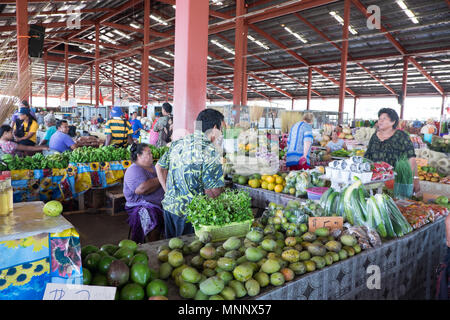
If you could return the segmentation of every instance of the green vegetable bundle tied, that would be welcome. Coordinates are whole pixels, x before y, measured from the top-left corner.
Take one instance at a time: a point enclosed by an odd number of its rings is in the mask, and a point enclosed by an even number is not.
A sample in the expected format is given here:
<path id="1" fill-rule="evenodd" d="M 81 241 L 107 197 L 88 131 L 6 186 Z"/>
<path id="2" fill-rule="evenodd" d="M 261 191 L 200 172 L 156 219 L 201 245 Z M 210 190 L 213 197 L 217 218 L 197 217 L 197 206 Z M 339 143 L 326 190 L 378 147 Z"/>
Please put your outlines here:
<path id="1" fill-rule="evenodd" d="M 409 160 L 404 156 L 397 161 L 397 162 L 394 169 L 396 173 L 395 179 L 395 183 L 409 185 L 409 184 L 413 184 L 413 173 Z"/>

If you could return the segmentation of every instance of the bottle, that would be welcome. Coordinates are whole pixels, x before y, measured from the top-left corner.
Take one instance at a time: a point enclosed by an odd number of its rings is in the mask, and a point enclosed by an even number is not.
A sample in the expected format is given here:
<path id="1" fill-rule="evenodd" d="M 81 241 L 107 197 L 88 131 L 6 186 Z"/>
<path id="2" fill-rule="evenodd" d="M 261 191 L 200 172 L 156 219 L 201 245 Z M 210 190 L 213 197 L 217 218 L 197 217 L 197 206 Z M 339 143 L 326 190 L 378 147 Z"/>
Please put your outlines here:
<path id="1" fill-rule="evenodd" d="M 5 216 L 9 215 L 9 202 L 7 198 L 7 194 L 5 188 L 5 177 L 2 175 L 0 175 L 0 216 Z"/>
<path id="2" fill-rule="evenodd" d="M 9 214 L 13 212 L 13 190 L 11 182 L 11 172 L 7 171 L 8 172 L 3 172 L 3 176 L 5 177 L 5 191 L 7 195 L 8 203 L 8 210 Z"/>

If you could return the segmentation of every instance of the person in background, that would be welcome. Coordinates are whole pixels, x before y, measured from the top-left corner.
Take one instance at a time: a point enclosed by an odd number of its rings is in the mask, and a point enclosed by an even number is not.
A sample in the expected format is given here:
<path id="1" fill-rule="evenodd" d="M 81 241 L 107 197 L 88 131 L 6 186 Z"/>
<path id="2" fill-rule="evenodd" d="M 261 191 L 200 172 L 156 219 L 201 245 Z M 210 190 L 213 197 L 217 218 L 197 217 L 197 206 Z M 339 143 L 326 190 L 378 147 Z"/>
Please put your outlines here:
<path id="1" fill-rule="evenodd" d="M 213 199 L 223 193 L 224 179 L 221 161 L 221 156 L 216 147 L 220 142 L 222 137 L 222 129 L 225 125 L 223 114 L 213 109 L 206 109 L 200 112 L 196 120 L 197 126 L 194 133 L 172 142 L 168 151 L 161 157 L 156 166 L 157 175 L 165 194 L 162 204 L 164 211 L 165 237 L 169 238 L 176 237 L 194 232 L 192 224 L 186 221 L 186 207 L 197 194 L 205 194 Z"/>
<path id="2" fill-rule="evenodd" d="M 45 111 L 41 110 L 36 114 L 36 118 L 38 125 L 44 125 L 44 112 Z"/>
<path id="3" fill-rule="evenodd" d="M 306 167 L 310 167 L 310 152 L 313 141 L 312 127 L 311 124 L 313 123 L 314 117 L 312 113 L 307 113 L 303 115 L 303 120 L 293 125 L 290 131 L 288 139 L 287 153 L 286 158 L 286 166 L 291 170 L 300 170 Z"/>
<path id="4" fill-rule="evenodd" d="M 435 134 L 437 133 L 437 129 L 435 125 L 434 120 L 430 118 L 430 119 L 427 120 L 426 125 L 424 125 L 421 129 L 420 133 L 423 134 Z"/>
<path id="5" fill-rule="evenodd" d="M 57 130 L 50 139 L 49 144 L 50 149 L 61 153 L 70 150 L 74 150 L 77 146 L 73 139 L 68 135 L 69 130 L 69 126 L 67 120 L 61 120 L 56 123 Z"/>
<path id="6" fill-rule="evenodd" d="M 45 116 L 44 121 L 45 125 L 47 129 L 43 140 L 40 143 L 40 145 L 48 145 L 48 141 L 49 142 L 52 135 L 57 131 L 56 124 L 56 119 L 53 114 L 49 114 Z"/>
<path id="7" fill-rule="evenodd" d="M 14 137 L 13 136 L 13 129 L 8 125 L 2 125 L 0 128 L 0 148 L 4 153 L 14 155 L 17 153 L 23 152 L 27 154 L 31 154 L 37 152 L 38 152 L 50 149 L 46 146 L 31 146 L 19 144 L 13 141 Z"/>
<path id="8" fill-rule="evenodd" d="M 99 114 L 97 119 L 97 123 L 99 124 L 103 124 L 105 122 L 104 117 L 103 119 L 101 114 Z"/>
<path id="9" fill-rule="evenodd" d="M 338 136 L 337 130 L 333 130 L 331 137 L 331 139 L 328 143 L 326 147 L 326 149 L 327 153 L 331 153 L 335 151 L 337 151 L 343 149 L 347 150 L 347 147 L 344 140 L 343 139 L 339 139 Z"/>
<path id="10" fill-rule="evenodd" d="M 414 192 L 419 192 L 420 190 L 417 165 L 416 164 L 414 146 L 407 133 L 397 129 L 399 118 L 397 113 L 394 109 L 388 108 L 384 108 L 378 111 L 377 131 L 370 139 L 367 150 L 364 157 L 374 162 L 383 161 L 395 167 L 396 162 L 404 155 L 409 161 L 414 174 Z"/>
<path id="11" fill-rule="evenodd" d="M 25 100 L 23 100 L 19 105 L 17 112 L 14 113 L 11 119 L 11 127 L 14 127 L 14 124 L 19 117 L 20 113 L 20 109 L 23 108 L 27 108 L 29 111 L 32 117 L 36 119 L 34 111 L 31 109 L 27 101 Z"/>
<path id="12" fill-rule="evenodd" d="M 128 223 L 131 229 L 131 239 L 139 243 L 144 243 L 146 235 L 149 235 L 149 241 L 154 241 L 159 240 L 162 232 L 164 222 L 161 202 L 164 196 L 164 192 L 158 179 L 153 161 L 152 152 L 148 145 L 144 144 L 137 144 L 133 143 L 130 148 L 132 164 L 125 172 L 123 187 L 123 191 L 126 201 L 125 207 L 128 214 Z"/>
<path id="13" fill-rule="evenodd" d="M 132 138 L 135 139 L 139 139 L 140 135 L 140 130 L 143 129 L 144 129 L 142 124 L 140 120 L 138 119 L 137 118 L 137 112 L 133 112 L 132 116 L 132 120 L 130 122 L 133 132 Z"/>
<path id="14" fill-rule="evenodd" d="M 133 131 L 131 125 L 127 120 L 123 119 L 123 112 L 120 107 L 112 107 L 111 114 L 111 119 L 106 122 L 105 129 L 106 139 L 105 146 L 111 145 L 115 145 L 119 147 L 125 147 L 133 143 L 132 137 Z"/>
<path id="15" fill-rule="evenodd" d="M 35 146 L 36 144 L 37 138 L 36 134 L 38 129 L 38 125 L 36 120 L 30 113 L 30 108 L 22 107 L 19 112 L 19 118 L 15 122 L 13 127 L 15 140 L 19 144 L 31 146 Z"/>
<path id="16" fill-rule="evenodd" d="M 167 145 L 171 140 L 172 133 L 173 129 L 173 124 L 172 107 L 169 103 L 165 102 L 162 106 L 162 117 L 160 117 L 156 123 L 153 128 L 154 131 L 159 133 L 158 140 L 156 146 L 161 147 Z"/>

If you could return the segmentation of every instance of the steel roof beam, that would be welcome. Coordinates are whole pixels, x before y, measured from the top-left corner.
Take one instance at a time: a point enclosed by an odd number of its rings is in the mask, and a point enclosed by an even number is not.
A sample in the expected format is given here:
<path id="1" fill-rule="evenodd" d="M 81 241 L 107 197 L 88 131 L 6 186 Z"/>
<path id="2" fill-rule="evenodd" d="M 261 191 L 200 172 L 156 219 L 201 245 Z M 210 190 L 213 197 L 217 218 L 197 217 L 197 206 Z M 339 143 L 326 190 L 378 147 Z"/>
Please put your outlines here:
<path id="1" fill-rule="evenodd" d="M 445 95 L 444 89 L 442 87 L 415 59 L 411 57 L 409 60 L 422 74 L 441 95 Z M 384 35 L 399 52 L 403 55 L 407 55 L 408 53 L 404 47 L 389 33 L 387 29 L 381 26 L 380 30 Z M 352 0 L 353 4 L 359 9 L 366 18 L 370 18 L 370 14 L 367 11 L 366 7 L 358 0 Z"/>
<path id="2" fill-rule="evenodd" d="M 341 52 L 342 52 L 342 48 L 333 41 L 323 32 L 317 28 L 311 23 L 299 14 L 295 13 L 294 15 L 298 18 L 318 34 Z M 370 75 L 373 79 L 377 81 L 381 84 L 389 91 L 394 94 L 396 94 L 396 92 L 384 82 L 380 79 L 368 69 L 361 64 L 357 62 L 355 63 L 359 66 Z M 352 59 L 351 55 L 347 55 L 350 62 Z"/>
<path id="3" fill-rule="evenodd" d="M 264 37 L 271 42 L 281 48 L 292 56 L 297 60 L 303 63 L 307 67 L 311 66 L 311 63 L 292 50 L 287 48 L 286 46 L 263 30 L 255 26 L 256 25 L 249 24 L 249 27 L 259 34 Z M 319 68 L 313 66 L 313 70 L 329 80 L 339 87 L 340 82 L 332 77 L 328 74 Z M 344 90 L 354 97 L 357 96 L 355 92 L 349 88 L 346 87 Z"/>

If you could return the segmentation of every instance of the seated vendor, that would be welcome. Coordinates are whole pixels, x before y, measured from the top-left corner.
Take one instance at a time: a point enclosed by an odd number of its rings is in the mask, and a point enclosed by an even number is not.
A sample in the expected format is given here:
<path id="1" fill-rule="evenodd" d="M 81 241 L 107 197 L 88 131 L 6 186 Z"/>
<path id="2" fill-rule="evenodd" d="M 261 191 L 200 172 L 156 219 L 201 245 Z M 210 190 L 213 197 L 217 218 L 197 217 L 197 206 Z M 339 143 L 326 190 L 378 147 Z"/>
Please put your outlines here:
<path id="1" fill-rule="evenodd" d="M 326 146 L 327 153 L 331 153 L 335 151 L 337 151 L 343 149 L 347 150 L 347 147 L 343 139 L 339 139 L 337 130 L 333 130 L 331 139 Z"/>
<path id="2" fill-rule="evenodd" d="M 147 144 L 137 144 L 133 143 L 131 147 L 131 157 L 133 164 L 125 171 L 123 193 L 126 199 L 126 209 L 129 216 L 128 220 L 131 230 L 131 239 L 139 243 L 144 243 L 147 235 L 149 241 L 157 241 L 160 237 L 160 231 L 163 230 L 163 215 L 161 202 L 164 196 L 164 191 L 161 186 L 156 173 L 151 150 Z"/>
<path id="3" fill-rule="evenodd" d="M 14 142 L 13 129 L 8 125 L 2 125 L 0 128 L 0 150 L 4 153 L 14 155 L 21 151 L 28 154 L 50 149 L 46 146 L 29 146 L 21 144 Z"/>

